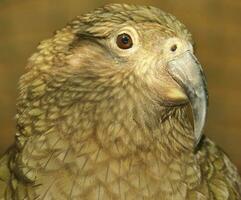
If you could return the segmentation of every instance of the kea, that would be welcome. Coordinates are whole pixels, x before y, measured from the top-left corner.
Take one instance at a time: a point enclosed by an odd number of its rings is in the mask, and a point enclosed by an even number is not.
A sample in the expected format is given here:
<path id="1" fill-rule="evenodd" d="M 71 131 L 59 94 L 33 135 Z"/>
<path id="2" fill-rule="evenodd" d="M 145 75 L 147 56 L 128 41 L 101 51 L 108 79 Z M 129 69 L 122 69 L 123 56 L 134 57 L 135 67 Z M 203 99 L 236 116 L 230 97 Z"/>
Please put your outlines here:
<path id="1" fill-rule="evenodd" d="M 172 15 L 150 6 L 110 4 L 75 18 L 62 29 L 56 32 L 53 37 L 40 43 L 35 54 L 30 59 L 24 76 L 20 79 L 16 118 L 16 141 L 0 159 L 0 199 L 11 200 L 158 200 L 241 200 L 241 181 L 236 168 L 231 162 L 226 154 L 209 139 L 203 135 L 207 112 L 208 102 L 207 84 L 200 64 L 194 54 L 192 36 L 185 26 Z"/>

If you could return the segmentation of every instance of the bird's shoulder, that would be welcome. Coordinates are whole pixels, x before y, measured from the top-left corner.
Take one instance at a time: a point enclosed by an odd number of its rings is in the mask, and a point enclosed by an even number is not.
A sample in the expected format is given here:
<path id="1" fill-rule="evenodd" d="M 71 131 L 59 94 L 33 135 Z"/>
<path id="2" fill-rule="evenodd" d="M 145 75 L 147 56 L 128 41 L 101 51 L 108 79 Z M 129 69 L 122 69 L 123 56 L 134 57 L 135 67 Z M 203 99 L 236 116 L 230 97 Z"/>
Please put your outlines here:
<path id="1" fill-rule="evenodd" d="M 200 167 L 202 172 L 202 179 L 208 187 L 211 194 L 209 194 L 215 198 L 213 199 L 233 199 L 237 200 L 241 198 L 241 179 L 237 169 L 231 161 L 226 153 L 217 145 L 208 138 L 204 138 L 201 145 L 200 149 L 197 154 L 198 162 L 200 163 Z"/>

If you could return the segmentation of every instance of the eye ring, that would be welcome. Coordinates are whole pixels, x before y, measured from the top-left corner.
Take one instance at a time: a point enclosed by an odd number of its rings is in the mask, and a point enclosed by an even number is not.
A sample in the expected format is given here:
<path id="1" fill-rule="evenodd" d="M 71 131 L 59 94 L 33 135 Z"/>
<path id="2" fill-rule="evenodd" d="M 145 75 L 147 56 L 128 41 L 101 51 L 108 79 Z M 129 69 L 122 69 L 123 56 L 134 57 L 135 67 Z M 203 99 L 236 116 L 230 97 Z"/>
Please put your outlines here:
<path id="1" fill-rule="evenodd" d="M 133 42 L 131 37 L 130 35 L 126 33 L 121 33 L 123 34 L 119 34 L 117 37 L 116 42 L 117 46 L 121 49 L 129 49 L 133 46 Z"/>

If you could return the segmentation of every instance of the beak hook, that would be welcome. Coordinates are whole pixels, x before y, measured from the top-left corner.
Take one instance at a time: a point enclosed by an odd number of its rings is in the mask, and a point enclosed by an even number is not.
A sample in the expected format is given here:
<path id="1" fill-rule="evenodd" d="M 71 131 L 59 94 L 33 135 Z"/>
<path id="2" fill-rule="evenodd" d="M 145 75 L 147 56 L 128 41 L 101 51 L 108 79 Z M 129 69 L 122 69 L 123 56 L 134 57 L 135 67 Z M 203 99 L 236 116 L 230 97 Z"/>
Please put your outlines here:
<path id="1" fill-rule="evenodd" d="M 192 110 L 193 117 L 194 121 L 194 126 L 195 146 L 197 146 L 202 136 L 206 120 L 207 115 L 208 101 L 208 96 L 207 85 L 205 77 L 201 66 L 196 57 L 189 51 L 187 51 L 182 54 L 178 55 L 167 63 L 167 68 L 168 72 L 172 77 L 184 90 L 189 100 Z"/>

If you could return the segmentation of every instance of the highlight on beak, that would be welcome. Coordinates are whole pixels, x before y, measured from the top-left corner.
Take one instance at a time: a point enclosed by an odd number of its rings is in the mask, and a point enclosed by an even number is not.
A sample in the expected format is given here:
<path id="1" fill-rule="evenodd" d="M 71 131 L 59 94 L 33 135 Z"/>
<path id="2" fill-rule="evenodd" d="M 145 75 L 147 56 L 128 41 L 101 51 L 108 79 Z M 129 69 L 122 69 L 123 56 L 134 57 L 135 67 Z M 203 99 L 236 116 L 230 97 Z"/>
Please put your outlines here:
<path id="1" fill-rule="evenodd" d="M 195 145 L 197 146 L 202 136 L 203 131 L 206 120 L 207 111 L 208 103 L 208 97 L 207 86 L 204 74 L 201 66 L 196 57 L 195 57 L 191 51 L 187 51 L 175 57 L 167 63 L 167 68 L 168 72 L 177 83 L 182 87 L 188 98 L 192 109 L 193 118 L 194 122 L 194 127 Z"/>

